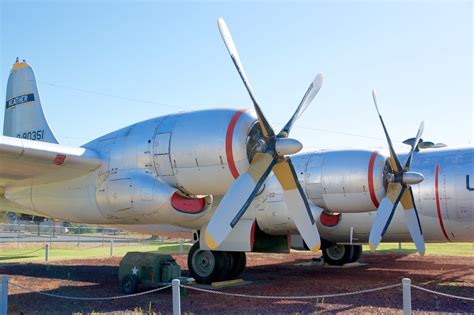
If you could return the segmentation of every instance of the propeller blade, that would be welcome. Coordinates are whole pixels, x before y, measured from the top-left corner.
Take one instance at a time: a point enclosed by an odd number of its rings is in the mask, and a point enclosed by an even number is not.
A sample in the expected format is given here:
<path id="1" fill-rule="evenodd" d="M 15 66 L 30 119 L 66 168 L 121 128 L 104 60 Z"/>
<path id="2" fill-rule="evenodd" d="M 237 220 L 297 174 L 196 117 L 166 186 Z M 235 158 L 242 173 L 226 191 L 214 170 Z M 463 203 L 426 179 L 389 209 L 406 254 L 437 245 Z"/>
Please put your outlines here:
<path id="1" fill-rule="evenodd" d="M 377 102 L 376 94 L 375 90 L 372 90 L 372 95 L 375 106 L 378 114 L 389 146 L 390 154 L 391 158 L 394 163 L 395 164 L 391 163 L 393 168 L 397 168 L 394 170 L 397 174 L 398 173 L 402 171 L 402 168 L 399 160 L 394 150 L 393 145 L 385 125 L 382 117 L 379 110 Z"/>
<path id="2" fill-rule="evenodd" d="M 410 233 L 412 239 L 420 255 L 424 255 L 425 251 L 425 247 L 423 235 L 420 221 L 417 209 L 414 200 L 413 192 L 411 188 L 412 187 L 408 187 L 403 196 L 401 200 L 402 207 L 404 208 L 404 221 L 407 226 Z"/>
<path id="3" fill-rule="evenodd" d="M 404 143 L 410 145 L 411 149 L 402 168 L 399 160 L 395 152 L 390 138 L 377 104 L 376 92 L 372 89 L 372 95 L 374 103 L 386 136 L 390 151 L 390 156 L 388 160 L 392 168 L 392 172 L 390 177 L 386 196 L 382 201 L 377 211 L 376 217 L 369 236 L 369 247 L 374 251 L 379 244 L 387 230 L 393 217 L 395 211 L 400 201 L 404 209 L 404 218 L 412 239 L 421 255 L 425 253 L 425 248 L 419 216 L 414 201 L 413 193 L 410 184 L 417 184 L 423 180 L 423 175 L 415 172 L 409 172 L 414 153 L 418 150 L 419 146 L 422 148 L 423 143 L 421 139 L 424 127 L 424 122 L 421 122 L 416 137 L 405 140 Z"/>
<path id="4" fill-rule="evenodd" d="M 429 141 L 424 141 L 422 140 L 419 144 L 419 146 L 418 144 L 419 149 L 425 149 L 432 148 L 436 145 L 433 142 Z"/>
<path id="5" fill-rule="evenodd" d="M 265 153 L 257 153 L 251 163 L 247 172 L 242 174 L 235 180 L 222 199 L 210 220 L 206 228 L 205 239 L 206 243 L 210 249 L 215 249 L 223 242 L 238 222 L 250 205 L 261 188 L 276 162 L 273 155 Z"/>
<path id="6" fill-rule="evenodd" d="M 292 117 L 282 129 L 278 135 L 278 137 L 288 137 L 291 129 L 294 123 L 301 115 L 311 103 L 319 91 L 321 87 L 323 80 L 323 76 L 319 73 L 310 85 L 302 99 L 298 107 Z"/>
<path id="7" fill-rule="evenodd" d="M 442 148 L 447 147 L 447 145 L 443 143 L 437 143 L 432 147 L 435 148 Z"/>
<path id="8" fill-rule="evenodd" d="M 320 248 L 321 242 L 319 233 L 309 204 L 305 194 L 299 182 L 290 158 L 279 163 L 274 166 L 273 171 L 281 185 L 284 191 L 284 199 L 288 209 L 299 232 L 306 244 L 312 252 L 317 252 Z"/>
<path id="9" fill-rule="evenodd" d="M 385 198 L 383 198 L 377 210 L 376 216 L 370 232 L 369 239 L 369 248 L 373 251 L 377 248 L 379 244 L 387 230 L 393 217 L 395 211 L 402 197 L 406 187 L 399 184 L 390 183 L 387 190 L 387 194 Z"/>
<path id="10" fill-rule="evenodd" d="M 269 122 L 264 115 L 257 101 L 240 59 L 238 52 L 231 35 L 230 31 L 225 23 L 224 19 L 220 18 L 218 20 L 218 27 L 225 44 L 233 62 L 245 86 L 252 101 L 259 120 L 263 135 L 266 139 L 273 138 L 275 134 Z"/>
<path id="11" fill-rule="evenodd" d="M 404 171 L 408 171 L 412 161 L 413 155 L 416 150 L 418 146 L 419 141 L 422 135 L 424 128 L 424 122 L 422 121 L 419 127 L 416 137 L 414 141 L 411 145 L 411 150 L 407 157 L 407 158 L 404 165 Z"/>

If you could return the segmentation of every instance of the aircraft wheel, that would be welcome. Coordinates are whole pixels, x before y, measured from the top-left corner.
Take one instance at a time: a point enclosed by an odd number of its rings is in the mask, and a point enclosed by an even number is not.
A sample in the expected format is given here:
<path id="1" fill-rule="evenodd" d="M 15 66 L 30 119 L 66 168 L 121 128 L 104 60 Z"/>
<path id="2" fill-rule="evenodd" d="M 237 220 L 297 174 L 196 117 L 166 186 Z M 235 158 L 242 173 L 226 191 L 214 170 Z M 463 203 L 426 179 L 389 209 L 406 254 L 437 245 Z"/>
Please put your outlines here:
<path id="1" fill-rule="evenodd" d="M 362 252 L 363 252 L 362 245 L 352 245 L 353 249 L 353 253 L 352 257 L 349 262 L 359 262 L 360 258 L 361 260 Z"/>
<path id="2" fill-rule="evenodd" d="M 229 272 L 229 279 L 234 279 L 236 278 L 242 273 L 246 266 L 246 256 L 245 252 L 230 252 L 230 253 L 233 257 L 233 265 Z"/>
<path id="3" fill-rule="evenodd" d="M 222 267 L 220 271 L 220 273 L 216 278 L 216 280 L 222 281 L 229 280 L 233 279 L 231 273 L 236 263 L 235 258 L 232 252 L 229 252 L 222 251 L 218 252 L 218 259 L 220 260 L 220 264 Z"/>
<path id="4" fill-rule="evenodd" d="M 353 246 L 349 245 L 332 244 L 322 250 L 323 254 L 324 260 L 327 264 L 341 266 L 351 261 L 353 256 L 354 250 Z"/>
<path id="5" fill-rule="evenodd" d="M 202 250 L 200 248 L 199 242 L 195 242 L 191 248 L 188 255 L 188 268 L 191 275 L 196 281 L 197 283 L 204 284 L 209 284 L 219 280 L 226 268 L 225 264 L 226 260 L 221 252 L 216 251 Z"/>

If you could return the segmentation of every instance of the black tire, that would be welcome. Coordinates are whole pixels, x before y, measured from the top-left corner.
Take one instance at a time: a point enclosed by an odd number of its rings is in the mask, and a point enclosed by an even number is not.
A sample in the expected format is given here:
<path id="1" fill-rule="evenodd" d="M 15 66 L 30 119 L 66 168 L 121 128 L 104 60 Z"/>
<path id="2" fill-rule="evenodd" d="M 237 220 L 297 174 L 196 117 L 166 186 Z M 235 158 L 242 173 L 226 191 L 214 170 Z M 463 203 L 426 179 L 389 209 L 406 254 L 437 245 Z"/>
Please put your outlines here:
<path id="1" fill-rule="evenodd" d="M 222 268 L 219 275 L 218 275 L 216 280 L 221 281 L 223 281 L 233 279 L 231 274 L 236 262 L 234 256 L 232 252 L 227 252 L 222 251 L 218 252 L 218 258 L 221 262 L 219 263 Z"/>
<path id="2" fill-rule="evenodd" d="M 232 252 L 229 254 L 232 254 L 233 258 L 233 264 L 232 268 L 229 273 L 229 279 L 234 279 L 238 277 L 244 270 L 246 266 L 246 256 L 245 252 Z"/>
<path id="3" fill-rule="evenodd" d="M 323 250 L 323 255 L 325 263 L 330 265 L 341 266 L 351 261 L 354 251 L 353 246 L 347 245 L 331 244 Z"/>
<path id="4" fill-rule="evenodd" d="M 363 252 L 362 245 L 352 245 L 353 247 L 353 254 L 351 260 L 349 261 L 350 263 L 357 262 L 361 259 L 362 253 Z"/>
<path id="5" fill-rule="evenodd" d="M 125 294 L 132 294 L 136 292 L 137 288 L 138 281 L 136 276 L 130 275 L 128 275 L 121 279 L 120 286 L 121 291 Z"/>
<path id="6" fill-rule="evenodd" d="M 195 242 L 191 248 L 188 254 L 188 267 L 190 275 L 194 278 L 197 283 L 204 284 L 209 284 L 216 281 L 219 281 L 224 269 L 226 268 L 225 264 L 226 260 L 221 253 L 217 251 L 201 250 L 200 247 L 199 242 Z"/>

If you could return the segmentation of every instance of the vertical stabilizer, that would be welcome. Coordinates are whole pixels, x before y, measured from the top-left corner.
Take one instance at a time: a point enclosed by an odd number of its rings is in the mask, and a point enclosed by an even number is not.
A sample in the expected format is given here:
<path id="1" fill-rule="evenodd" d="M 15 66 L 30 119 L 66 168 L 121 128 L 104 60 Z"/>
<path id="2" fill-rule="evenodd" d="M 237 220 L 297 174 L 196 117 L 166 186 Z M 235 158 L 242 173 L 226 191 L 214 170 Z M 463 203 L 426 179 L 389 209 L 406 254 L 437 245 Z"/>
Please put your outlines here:
<path id="1" fill-rule="evenodd" d="M 53 143 L 59 143 L 49 127 L 43 112 L 33 70 L 25 61 L 19 63 L 18 58 L 13 66 L 10 73 L 7 85 L 3 136 L 8 136 Z"/>

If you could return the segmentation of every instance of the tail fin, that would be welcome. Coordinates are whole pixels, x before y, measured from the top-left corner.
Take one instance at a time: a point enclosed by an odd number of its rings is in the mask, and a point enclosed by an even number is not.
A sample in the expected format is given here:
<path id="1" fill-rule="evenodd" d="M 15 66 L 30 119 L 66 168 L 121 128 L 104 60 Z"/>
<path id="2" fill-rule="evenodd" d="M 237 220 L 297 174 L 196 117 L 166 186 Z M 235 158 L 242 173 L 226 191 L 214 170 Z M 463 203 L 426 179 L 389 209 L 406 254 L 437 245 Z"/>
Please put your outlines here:
<path id="1" fill-rule="evenodd" d="M 42 109 L 38 91 L 34 74 L 32 68 L 24 61 L 19 63 L 18 58 L 13 66 L 10 73 L 7 85 L 3 135 L 8 136 L 53 143 L 58 143 L 46 120 Z"/>

